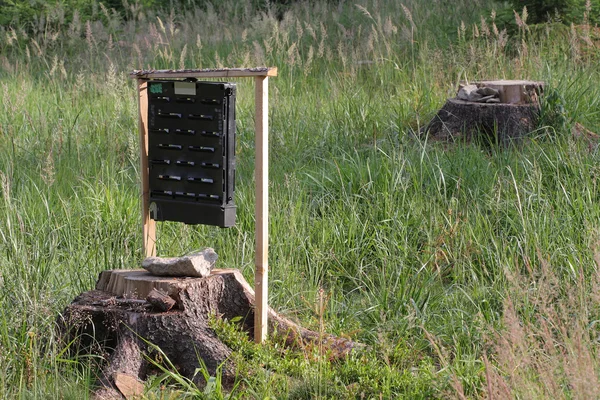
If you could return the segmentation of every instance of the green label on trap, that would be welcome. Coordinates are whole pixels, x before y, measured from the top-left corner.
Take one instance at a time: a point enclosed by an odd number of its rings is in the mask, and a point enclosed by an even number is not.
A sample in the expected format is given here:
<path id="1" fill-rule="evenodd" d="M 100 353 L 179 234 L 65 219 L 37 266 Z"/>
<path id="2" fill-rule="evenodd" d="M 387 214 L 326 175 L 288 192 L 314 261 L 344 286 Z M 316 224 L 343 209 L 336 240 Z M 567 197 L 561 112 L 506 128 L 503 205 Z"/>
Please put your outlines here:
<path id="1" fill-rule="evenodd" d="M 150 85 L 150 93 L 155 94 L 161 94 L 162 92 L 162 83 L 155 83 Z"/>

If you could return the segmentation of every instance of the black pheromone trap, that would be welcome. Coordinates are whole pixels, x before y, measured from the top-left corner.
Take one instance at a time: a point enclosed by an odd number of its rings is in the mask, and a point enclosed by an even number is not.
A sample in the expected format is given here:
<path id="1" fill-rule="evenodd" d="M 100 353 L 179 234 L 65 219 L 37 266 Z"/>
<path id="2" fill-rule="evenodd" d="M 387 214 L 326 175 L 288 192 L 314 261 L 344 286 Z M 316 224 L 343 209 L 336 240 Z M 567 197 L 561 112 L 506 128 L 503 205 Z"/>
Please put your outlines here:
<path id="1" fill-rule="evenodd" d="M 236 224 L 236 207 L 234 202 L 235 178 L 235 84 L 229 83 L 210 82 L 153 80 L 148 82 L 148 148 L 150 217 L 157 221 L 177 221 L 189 224 L 203 224 L 230 227 Z"/>

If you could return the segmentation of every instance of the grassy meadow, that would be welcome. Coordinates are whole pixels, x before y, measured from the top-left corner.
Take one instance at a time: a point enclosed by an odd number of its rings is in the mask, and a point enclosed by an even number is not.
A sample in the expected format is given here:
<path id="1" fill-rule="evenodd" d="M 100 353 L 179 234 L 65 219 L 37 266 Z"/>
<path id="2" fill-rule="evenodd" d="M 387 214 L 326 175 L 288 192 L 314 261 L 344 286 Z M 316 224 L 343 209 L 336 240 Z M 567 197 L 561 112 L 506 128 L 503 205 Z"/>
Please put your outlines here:
<path id="1" fill-rule="evenodd" d="M 600 56 L 597 27 L 529 24 L 520 9 L 512 29 L 497 27 L 493 1 L 300 1 L 283 8 L 268 4 L 258 9 L 234 0 L 225 0 L 214 6 L 174 8 L 152 13 L 129 6 L 126 19 L 99 4 L 94 19 L 68 18 L 59 6 L 30 26 L 0 28 L 0 366 L 0 398 L 87 398 L 95 380 L 97 357 L 71 359 L 53 340 L 56 316 L 76 295 L 93 287 L 100 270 L 138 267 L 142 260 L 136 90 L 127 73 L 134 69 L 278 66 L 280 76 L 270 79 L 270 305 L 307 327 L 348 337 L 370 346 L 344 361 L 331 361 L 316 349 L 284 350 L 275 341 L 257 348 L 229 323 L 214 320 L 215 329 L 233 347 L 239 370 L 235 388 L 223 389 L 216 378 L 208 388 L 195 389 L 169 371 L 148 381 L 146 398 L 375 398 L 587 399 L 600 397 L 600 323 L 600 152 L 596 132 L 600 132 Z M 461 81 L 492 78 L 544 80 L 547 84 L 539 127 L 525 143 L 508 148 L 464 142 L 441 143 L 419 133 Z M 239 78 L 237 106 L 237 226 L 229 229 L 168 223 L 158 224 L 158 255 L 179 256 L 210 245 L 219 253 L 219 268 L 239 268 L 251 283 L 254 270 L 254 158 L 253 81 Z"/>

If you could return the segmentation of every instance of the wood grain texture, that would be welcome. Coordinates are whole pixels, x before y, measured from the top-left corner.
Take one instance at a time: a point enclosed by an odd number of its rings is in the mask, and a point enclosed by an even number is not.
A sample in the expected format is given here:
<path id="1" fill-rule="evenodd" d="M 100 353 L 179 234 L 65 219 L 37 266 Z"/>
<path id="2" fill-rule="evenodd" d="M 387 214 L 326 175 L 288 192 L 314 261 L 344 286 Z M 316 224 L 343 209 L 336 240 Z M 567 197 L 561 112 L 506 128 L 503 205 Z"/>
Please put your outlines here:
<path id="1" fill-rule="evenodd" d="M 268 77 L 256 77 L 255 82 L 255 149 L 256 153 L 255 162 L 256 201 L 255 208 L 256 221 L 255 232 L 256 247 L 255 258 L 255 285 L 256 299 L 255 330 L 254 335 L 256 343 L 261 343 L 266 339 L 267 331 L 268 285 L 268 273 L 269 269 L 268 260 L 268 159 L 269 155 L 268 146 Z"/>
<path id="2" fill-rule="evenodd" d="M 247 77 L 258 77 L 277 76 L 278 71 L 276 67 L 258 67 L 256 68 L 229 68 L 207 69 L 195 69 L 173 70 L 135 70 L 130 73 L 130 78 L 145 79 L 170 78 L 187 78 L 191 77 L 200 78 L 224 78 Z"/>
<path id="3" fill-rule="evenodd" d="M 140 153 L 141 185 L 142 194 L 141 203 L 143 249 L 146 257 L 151 257 L 156 256 L 156 222 L 150 218 L 149 207 L 149 174 L 148 151 L 148 105 L 147 82 L 138 78 L 138 102 Z"/>
<path id="4" fill-rule="evenodd" d="M 143 269 L 132 269 L 128 270 L 110 270 L 102 271 L 95 289 L 107 292 L 114 296 L 135 299 L 146 299 L 152 290 L 156 289 L 170 296 L 177 294 L 190 278 L 168 277 L 155 276 Z"/>

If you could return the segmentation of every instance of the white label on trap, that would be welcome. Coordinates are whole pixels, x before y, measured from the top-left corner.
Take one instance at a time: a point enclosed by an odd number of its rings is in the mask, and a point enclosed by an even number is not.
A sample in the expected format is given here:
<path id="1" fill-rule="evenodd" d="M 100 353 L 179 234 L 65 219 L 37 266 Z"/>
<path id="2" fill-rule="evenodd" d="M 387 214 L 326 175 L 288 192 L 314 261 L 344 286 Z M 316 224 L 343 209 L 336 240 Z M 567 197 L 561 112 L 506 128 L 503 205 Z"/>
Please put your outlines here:
<path id="1" fill-rule="evenodd" d="M 190 95 L 195 96 L 196 94 L 196 86 L 195 82 L 175 82 L 174 85 L 174 91 L 176 95 Z"/>

